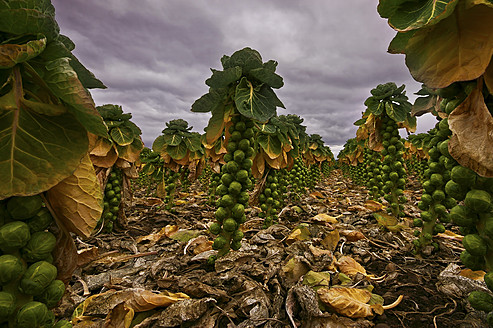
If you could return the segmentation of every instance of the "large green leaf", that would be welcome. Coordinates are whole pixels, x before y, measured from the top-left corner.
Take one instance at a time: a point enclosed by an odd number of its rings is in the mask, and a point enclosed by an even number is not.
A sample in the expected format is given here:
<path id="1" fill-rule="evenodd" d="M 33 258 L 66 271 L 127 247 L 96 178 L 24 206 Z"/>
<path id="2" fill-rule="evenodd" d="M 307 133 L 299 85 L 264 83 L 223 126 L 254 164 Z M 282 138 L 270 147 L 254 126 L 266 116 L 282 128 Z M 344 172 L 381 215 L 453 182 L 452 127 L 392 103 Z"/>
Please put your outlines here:
<path id="1" fill-rule="evenodd" d="M 67 36 L 60 35 L 57 39 L 47 44 L 45 51 L 40 55 L 44 60 L 49 61 L 59 58 L 64 57 L 70 58 L 69 63 L 76 73 L 83 86 L 88 89 L 94 88 L 98 88 L 105 89 L 106 87 L 101 81 L 94 76 L 95 75 L 80 63 L 80 62 L 71 52 L 74 46 L 72 42 Z"/>
<path id="2" fill-rule="evenodd" d="M 131 128 L 127 126 L 123 125 L 121 125 L 111 129 L 110 134 L 111 137 L 115 143 L 121 146 L 123 146 L 130 145 L 134 140 L 135 136 Z"/>
<path id="3" fill-rule="evenodd" d="M 378 116 L 382 114 L 385 108 L 385 104 L 382 102 L 378 100 L 373 97 L 368 97 L 364 104 L 367 106 L 369 111 L 376 116 Z"/>
<path id="4" fill-rule="evenodd" d="M 161 153 L 164 152 L 167 146 L 167 144 L 165 141 L 164 135 L 159 135 L 154 141 L 152 146 L 152 150 L 157 153 Z"/>
<path id="5" fill-rule="evenodd" d="M 270 70 L 262 67 L 263 68 L 252 69 L 249 74 L 250 76 L 259 81 L 268 85 L 273 88 L 280 88 L 284 85 L 282 77 Z"/>
<path id="6" fill-rule="evenodd" d="M 277 130 L 276 126 L 272 124 L 268 123 L 264 123 L 266 124 L 262 124 L 259 126 L 259 130 L 261 133 L 268 134 L 276 134 Z"/>
<path id="7" fill-rule="evenodd" d="M 280 107 L 284 108 L 284 106 L 269 86 L 265 84 L 255 87 L 244 76 L 236 88 L 235 103 L 238 110 L 241 114 L 249 118 L 262 122 L 266 122 L 273 116 L 276 114 L 276 107 Z"/>
<path id="8" fill-rule="evenodd" d="M 414 78 L 432 88 L 443 88 L 456 81 L 464 81 L 476 79 L 484 73 L 491 59 L 493 52 L 493 8 L 485 5 L 477 5 L 467 9 L 465 1 L 457 5 L 454 14 L 429 27 L 418 30 L 410 39 L 406 47 L 406 64 Z"/>
<path id="9" fill-rule="evenodd" d="M 178 134 L 174 134 L 170 135 L 169 134 L 165 134 L 163 135 L 165 144 L 166 144 L 170 146 L 176 146 L 180 144 L 182 142 L 183 138 Z"/>
<path id="10" fill-rule="evenodd" d="M 207 79 L 205 83 L 212 88 L 226 88 L 232 83 L 240 79 L 242 72 L 242 67 L 236 66 L 223 70 L 225 71 L 212 70 L 213 73 L 211 77 Z"/>
<path id="11" fill-rule="evenodd" d="M 59 28 L 57 23 L 55 20 L 55 12 L 54 8 L 49 0 L 27 0 L 23 1 L 0 1 L 0 32 L 4 32 L 16 35 L 32 34 L 36 34 L 40 33 L 46 36 L 49 41 L 56 39 L 59 34 Z"/>
<path id="12" fill-rule="evenodd" d="M 280 141 L 277 137 L 278 136 L 266 135 L 259 135 L 258 139 L 257 139 L 259 144 L 263 149 L 265 152 L 269 157 L 269 158 L 274 159 L 280 156 L 282 151 L 282 145 Z"/>
<path id="13" fill-rule="evenodd" d="M 411 37 L 414 35 L 415 31 L 413 30 L 414 31 L 402 32 L 397 32 L 396 36 L 394 37 L 389 45 L 388 50 L 389 53 L 396 54 L 403 54 L 405 53 L 405 49 Z"/>
<path id="14" fill-rule="evenodd" d="M 79 164 L 81 159 L 88 152 L 88 145 L 87 132 L 73 116 L 67 113 L 57 116 L 47 116 L 41 115 L 24 108 L 19 108 L 15 110 L 8 110 L 0 114 L 0 173 L 0 199 L 16 195 L 20 196 L 37 194 L 49 189 L 70 175 Z"/>
<path id="15" fill-rule="evenodd" d="M 437 23 L 452 14 L 459 0 L 417 0 L 413 1 L 393 0 L 380 0 L 377 10 L 382 17 L 387 18 L 390 26 L 399 31 L 408 31 L 421 28 L 425 26 L 429 26 Z"/>
<path id="16" fill-rule="evenodd" d="M 224 102 L 226 99 L 227 93 L 227 89 L 212 89 L 206 94 L 205 94 L 193 103 L 191 109 L 192 112 L 209 112 L 219 108 L 220 107 L 224 106 Z"/>
<path id="17" fill-rule="evenodd" d="M 252 69 L 261 68 L 263 65 L 261 56 L 259 52 L 253 49 L 247 47 L 237 51 L 233 53 L 231 57 L 226 56 L 221 59 L 224 69 L 226 69 L 237 66 L 241 67 L 243 74 L 248 74 Z"/>
<path id="18" fill-rule="evenodd" d="M 200 134 L 196 133 L 193 133 L 195 134 L 191 137 L 184 139 L 184 141 L 188 149 L 192 152 L 196 152 L 202 149 L 202 144 L 200 138 Z"/>
<path id="19" fill-rule="evenodd" d="M 35 40 L 31 40 L 24 44 L 14 44 L 8 43 L 0 44 L 0 69 L 10 68 L 18 64 L 29 60 L 37 56 L 45 50 L 46 44 L 46 37 L 40 36 Z"/>
<path id="20" fill-rule="evenodd" d="M 408 112 L 404 107 L 394 103 L 389 102 L 385 102 L 385 107 L 387 115 L 392 119 L 397 122 L 402 122 L 406 120 L 406 115 Z"/>
<path id="21" fill-rule="evenodd" d="M 60 58 L 47 63 L 44 68 L 39 68 L 43 71 L 41 75 L 44 79 L 46 83 L 56 96 L 60 98 L 69 105 L 69 110 L 89 132 L 104 137 L 108 136 L 106 127 L 101 117 L 95 107 L 94 101 L 89 93 L 83 86 L 78 78 L 77 74 L 70 65 L 68 58 Z"/>
<path id="22" fill-rule="evenodd" d="M 186 155 L 188 150 L 185 144 L 186 143 L 180 143 L 179 145 L 175 146 L 168 146 L 167 149 L 167 153 L 175 160 L 179 160 L 183 159 Z"/>

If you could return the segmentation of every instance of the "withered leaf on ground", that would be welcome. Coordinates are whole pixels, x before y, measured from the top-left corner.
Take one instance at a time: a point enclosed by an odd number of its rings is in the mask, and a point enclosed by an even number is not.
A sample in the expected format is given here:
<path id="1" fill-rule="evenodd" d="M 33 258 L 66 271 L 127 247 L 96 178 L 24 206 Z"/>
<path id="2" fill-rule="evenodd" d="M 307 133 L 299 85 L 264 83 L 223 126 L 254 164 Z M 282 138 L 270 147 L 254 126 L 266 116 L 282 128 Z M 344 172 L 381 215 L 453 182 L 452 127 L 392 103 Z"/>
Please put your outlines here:
<path id="1" fill-rule="evenodd" d="M 361 318 L 373 316 L 375 313 L 379 314 L 383 314 L 384 310 L 380 304 L 375 304 L 373 305 L 367 304 L 371 298 L 371 293 L 367 290 L 355 288 L 338 287 L 328 288 L 324 287 L 319 289 L 317 292 L 322 302 L 332 308 L 337 312 L 343 315 L 353 318 Z"/>

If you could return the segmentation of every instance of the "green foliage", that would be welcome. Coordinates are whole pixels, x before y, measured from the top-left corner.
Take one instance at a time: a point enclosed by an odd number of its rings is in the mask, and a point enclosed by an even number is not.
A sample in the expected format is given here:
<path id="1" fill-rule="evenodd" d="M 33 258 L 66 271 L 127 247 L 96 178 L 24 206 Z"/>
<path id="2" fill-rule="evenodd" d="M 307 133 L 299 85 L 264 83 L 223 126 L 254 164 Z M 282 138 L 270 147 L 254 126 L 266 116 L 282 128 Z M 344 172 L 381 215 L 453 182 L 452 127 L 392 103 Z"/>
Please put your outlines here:
<path id="1" fill-rule="evenodd" d="M 0 175 L 0 200 L 15 195 L 34 195 L 49 189 L 72 174 L 88 150 L 87 132 L 102 136 L 107 136 L 107 130 L 86 88 L 105 88 L 77 59 L 72 53 L 73 44 L 66 36 L 60 35 L 53 8 L 49 1 L 36 2 L 35 6 L 32 1 L 10 2 L 4 1 L 0 13 L 0 56 L 4 59 L 0 65 L 0 76 L 5 77 L 0 84 L 0 131 L 3 131 L 2 146 L 0 153 L 0 171 L 13 173 Z"/>
<path id="2" fill-rule="evenodd" d="M 368 108 L 367 111 L 378 117 L 382 116 L 384 113 L 395 122 L 403 122 L 408 126 L 412 127 L 416 125 L 416 118 L 410 115 L 411 105 L 408 101 L 408 98 L 405 94 L 405 85 L 398 87 L 394 82 L 389 82 L 385 84 L 380 84 L 375 88 L 370 91 L 372 95 L 365 100 L 365 104 Z"/>
<path id="3" fill-rule="evenodd" d="M 263 63 L 260 55 L 257 51 L 250 48 L 245 48 L 235 52 L 230 56 L 223 56 L 221 60 L 223 71 L 212 69 L 212 75 L 205 83 L 210 87 L 209 92 L 194 102 L 192 112 L 211 112 L 212 116 L 205 130 L 207 143 L 212 144 L 222 135 L 229 116 L 236 112 L 249 119 L 260 122 L 266 122 L 276 114 L 276 107 L 285 108 L 272 89 L 283 87 L 282 78 L 275 73 L 277 62 L 271 60 Z"/>

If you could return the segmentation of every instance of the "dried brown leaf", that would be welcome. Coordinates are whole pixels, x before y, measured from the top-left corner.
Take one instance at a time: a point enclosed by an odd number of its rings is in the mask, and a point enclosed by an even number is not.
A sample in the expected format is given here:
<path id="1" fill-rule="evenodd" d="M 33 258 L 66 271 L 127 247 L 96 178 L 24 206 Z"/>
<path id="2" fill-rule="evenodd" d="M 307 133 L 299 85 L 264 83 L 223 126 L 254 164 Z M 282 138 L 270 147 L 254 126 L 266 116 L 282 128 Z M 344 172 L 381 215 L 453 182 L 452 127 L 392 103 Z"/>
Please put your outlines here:
<path id="1" fill-rule="evenodd" d="M 334 287 L 336 288 L 320 288 L 317 292 L 322 302 L 330 307 L 340 314 L 353 318 L 361 318 L 368 317 L 373 315 L 372 306 L 367 304 L 371 297 L 371 293 L 367 290 L 362 289 L 341 287 L 340 288 Z"/>
<path id="2" fill-rule="evenodd" d="M 351 277 L 355 276 L 357 273 L 361 273 L 366 276 L 367 274 L 365 268 L 351 257 L 349 256 L 342 256 L 336 263 L 337 266 L 341 272 Z"/>
<path id="3" fill-rule="evenodd" d="M 483 83 L 478 83 L 478 87 L 450 114 L 448 120 L 450 129 L 453 133 L 449 143 L 449 151 L 453 158 L 457 160 L 461 165 L 469 168 L 482 176 L 489 177 L 493 177 L 493 137 L 493 118 L 486 105 L 480 88 Z"/>

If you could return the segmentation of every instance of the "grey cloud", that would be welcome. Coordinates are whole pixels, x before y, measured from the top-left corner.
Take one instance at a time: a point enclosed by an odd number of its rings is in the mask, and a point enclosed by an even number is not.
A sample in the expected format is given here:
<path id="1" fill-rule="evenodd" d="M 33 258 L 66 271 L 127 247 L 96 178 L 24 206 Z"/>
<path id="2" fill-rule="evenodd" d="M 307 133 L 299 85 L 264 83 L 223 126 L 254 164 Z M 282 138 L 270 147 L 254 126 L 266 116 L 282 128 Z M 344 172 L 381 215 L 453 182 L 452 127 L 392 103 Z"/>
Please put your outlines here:
<path id="1" fill-rule="evenodd" d="M 107 85 L 107 90 L 91 90 L 97 105 L 112 103 L 122 105 L 124 110 L 133 114 L 133 121 L 141 127 L 145 144 L 149 147 L 170 119 L 184 118 L 200 133 L 206 125 L 210 114 L 190 113 L 191 104 L 209 90 L 204 82 L 211 74 L 209 68 L 221 69 L 220 58 L 246 46 L 259 50 L 265 62 L 271 59 L 279 61 L 278 72 L 284 78 L 285 86 L 276 91 L 287 110 L 279 109 L 279 114 L 294 113 L 304 117 L 308 132 L 320 134 L 328 145 L 340 147 L 347 139 L 355 136 L 356 128 L 353 124 L 365 109 L 363 103 L 377 84 L 393 81 L 399 84 L 406 83 L 409 97 L 419 89 L 419 84 L 413 81 L 404 64 L 404 56 L 386 54 L 387 46 L 395 33 L 376 12 L 376 3 L 371 1 L 348 0 L 344 1 L 308 0 L 237 1 L 219 0 L 197 1 L 169 0 L 106 0 L 53 0 L 61 33 L 68 35 L 76 44 L 75 53 L 82 63 Z"/>

